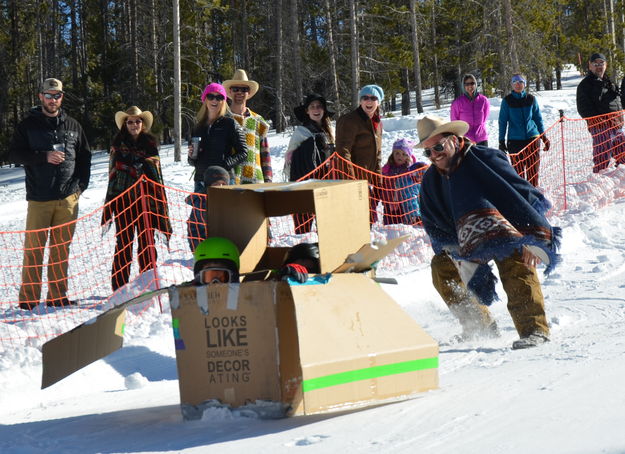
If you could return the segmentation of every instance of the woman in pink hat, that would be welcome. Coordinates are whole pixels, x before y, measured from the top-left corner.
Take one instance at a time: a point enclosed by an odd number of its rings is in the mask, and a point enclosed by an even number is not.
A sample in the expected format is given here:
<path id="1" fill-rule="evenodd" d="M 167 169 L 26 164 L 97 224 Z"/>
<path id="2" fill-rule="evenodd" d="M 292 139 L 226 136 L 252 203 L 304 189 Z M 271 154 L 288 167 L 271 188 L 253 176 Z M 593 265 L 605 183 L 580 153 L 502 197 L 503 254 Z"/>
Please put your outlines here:
<path id="1" fill-rule="evenodd" d="M 232 181 L 234 167 L 243 163 L 248 155 L 244 131 L 232 117 L 226 115 L 227 109 L 226 92 L 223 86 L 217 83 L 211 83 L 205 87 L 201 97 L 202 104 L 196 116 L 197 122 L 192 131 L 192 139 L 197 141 L 197 148 L 194 152 L 193 145 L 189 143 L 189 164 L 195 167 L 194 176 L 194 193 L 187 198 L 187 202 L 193 207 L 187 222 L 188 230 L 188 238 L 191 250 L 194 250 L 198 243 L 206 238 L 205 222 L 206 198 L 198 194 L 206 195 L 205 173 L 208 168 L 220 167 L 230 174 Z"/>
<path id="2" fill-rule="evenodd" d="M 191 154 L 192 150 L 190 146 L 189 163 L 195 167 L 195 173 L 194 177 L 195 185 L 194 192 L 205 193 L 203 179 L 204 171 L 211 166 L 218 166 L 230 171 L 236 166 L 244 162 L 247 156 L 247 151 L 244 132 L 235 120 L 226 115 L 227 109 L 226 92 L 223 86 L 217 83 L 212 83 L 206 86 L 201 97 L 202 104 L 196 116 L 196 123 L 191 136 L 199 138 L 199 145 L 196 157 Z"/>

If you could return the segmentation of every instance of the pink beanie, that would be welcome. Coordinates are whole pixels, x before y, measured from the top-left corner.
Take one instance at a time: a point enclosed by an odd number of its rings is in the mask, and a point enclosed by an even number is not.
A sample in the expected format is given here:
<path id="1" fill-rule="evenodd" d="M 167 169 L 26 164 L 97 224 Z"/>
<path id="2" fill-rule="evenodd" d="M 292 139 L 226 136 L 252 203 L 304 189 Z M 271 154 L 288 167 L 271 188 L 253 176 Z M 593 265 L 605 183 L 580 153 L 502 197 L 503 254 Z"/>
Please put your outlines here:
<path id="1" fill-rule="evenodd" d="M 218 93 L 225 97 L 223 99 L 227 98 L 226 90 L 225 89 L 221 84 L 216 83 L 212 83 L 208 85 L 207 85 L 204 90 L 201 97 L 201 101 L 204 102 L 206 97 L 209 93 Z"/>

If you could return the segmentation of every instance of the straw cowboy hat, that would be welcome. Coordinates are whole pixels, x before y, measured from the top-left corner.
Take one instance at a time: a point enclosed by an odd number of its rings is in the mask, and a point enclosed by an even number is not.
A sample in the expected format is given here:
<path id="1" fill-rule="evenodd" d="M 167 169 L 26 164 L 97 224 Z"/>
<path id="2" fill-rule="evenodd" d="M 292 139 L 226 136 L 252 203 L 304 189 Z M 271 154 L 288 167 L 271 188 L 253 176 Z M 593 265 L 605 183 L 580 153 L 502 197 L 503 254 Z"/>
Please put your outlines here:
<path id="1" fill-rule="evenodd" d="M 227 91 L 229 91 L 231 86 L 247 86 L 250 90 L 249 94 L 248 99 L 253 97 L 257 92 L 259 88 L 259 84 L 255 81 L 249 80 L 245 70 L 237 69 L 234 74 L 232 79 L 226 80 L 222 84 Z"/>
<path id="2" fill-rule="evenodd" d="M 419 140 L 420 141 L 414 148 L 424 148 L 423 142 L 436 135 L 444 133 L 450 133 L 460 137 L 464 136 L 469 129 L 468 123 L 461 121 L 447 121 L 439 117 L 431 115 L 432 116 L 425 116 L 417 121 L 417 129 Z"/>
<path id="3" fill-rule="evenodd" d="M 146 132 L 150 130 L 153 123 L 153 116 L 151 112 L 147 111 L 142 111 L 136 106 L 132 106 L 125 111 L 118 111 L 115 115 L 115 120 L 117 127 L 121 130 L 122 126 L 126 120 L 130 116 L 138 116 L 143 120 L 143 124 Z"/>

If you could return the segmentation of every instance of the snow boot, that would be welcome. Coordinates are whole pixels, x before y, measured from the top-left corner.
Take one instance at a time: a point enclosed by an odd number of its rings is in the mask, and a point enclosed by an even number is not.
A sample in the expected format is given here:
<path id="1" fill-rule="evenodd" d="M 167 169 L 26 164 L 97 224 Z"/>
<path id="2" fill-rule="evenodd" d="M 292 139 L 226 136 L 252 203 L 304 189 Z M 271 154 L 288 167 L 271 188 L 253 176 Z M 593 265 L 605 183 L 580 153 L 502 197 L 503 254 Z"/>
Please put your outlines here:
<path id="1" fill-rule="evenodd" d="M 520 339 L 513 342 L 512 347 L 513 350 L 531 348 L 549 342 L 549 337 L 543 333 L 535 332 L 525 337 L 521 337 Z"/>

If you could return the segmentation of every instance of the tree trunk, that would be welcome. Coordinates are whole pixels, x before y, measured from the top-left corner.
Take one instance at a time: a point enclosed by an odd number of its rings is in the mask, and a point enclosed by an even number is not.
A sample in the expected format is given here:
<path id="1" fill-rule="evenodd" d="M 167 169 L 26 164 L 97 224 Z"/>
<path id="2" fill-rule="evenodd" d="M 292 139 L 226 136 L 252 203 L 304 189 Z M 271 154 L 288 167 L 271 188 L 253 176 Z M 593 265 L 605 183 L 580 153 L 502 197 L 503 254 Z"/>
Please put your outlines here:
<path id="1" fill-rule="evenodd" d="M 418 113 L 423 113 L 421 77 L 419 42 L 416 16 L 417 4 L 416 0 L 410 0 L 410 16 L 412 36 L 411 36 L 413 60 L 413 73 L 416 107 Z"/>
<path id="2" fill-rule="evenodd" d="M 282 41 L 283 37 L 282 32 L 282 0 L 275 0 L 275 37 L 276 41 L 275 58 L 275 125 L 276 133 L 280 133 L 284 131 L 283 111 L 282 88 L 283 80 L 282 68 L 283 58 L 283 46 Z"/>
<path id="3" fill-rule="evenodd" d="M 513 71 L 519 71 L 520 69 L 518 57 L 516 49 L 516 43 L 514 37 L 513 25 L 511 0 L 502 0 L 505 26 L 506 32 L 507 52 L 510 58 L 510 63 Z"/>
<path id="4" fill-rule="evenodd" d="M 440 109 L 441 105 L 440 98 L 440 81 L 438 65 L 438 59 L 436 49 L 437 34 L 436 29 L 436 21 L 434 3 L 433 4 L 432 10 L 431 27 L 431 44 L 434 49 L 433 54 L 433 70 L 434 100 L 436 109 Z"/>
<path id="5" fill-rule="evenodd" d="M 410 91 L 409 72 L 409 68 L 401 68 L 402 84 L 403 88 L 401 101 L 402 111 L 402 116 L 406 115 L 410 115 Z"/>
<path id="6" fill-rule="evenodd" d="M 333 24 L 330 6 L 330 0 L 325 0 L 325 12 L 327 28 L 328 47 L 330 63 L 330 77 L 332 84 L 332 92 L 336 105 L 336 110 L 337 114 L 340 114 L 341 108 L 339 92 L 338 79 L 336 65 L 336 56 L 337 54 L 333 36 Z"/>
<path id="7" fill-rule="evenodd" d="M 359 60 L 359 45 L 358 32 L 356 20 L 356 0 L 349 0 L 350 21 L 351 51 L 351 97 L 353 106 L 357 106 L 359 102 L 358 96 L 360 85 L 359 69 L 360 65 Z M 380 100 L 381 103 L 384 100 Z"/>
<path id="8" fill-rule="evenodd" d="M 296 105 L 303 100 L 303 88 L 302 65 L 300 46 L 298 11 L 298 0 L 290 0 L 290 12 L 291 16 L 290 21 L 290 37 L 294 75 L 294 80 L 296 100 L 297 100 Z"/>
<path id="9" fill-rule="evenodd" d="M 173 92 L 174 103 L 174 162 L 181 162 L 181 79 L 180 56 L 180 29 L 179 6 L 179 0 L 172 0 L 173 18 L 173 31 L 174 75 L 174 94 Z"/>

